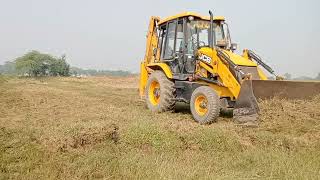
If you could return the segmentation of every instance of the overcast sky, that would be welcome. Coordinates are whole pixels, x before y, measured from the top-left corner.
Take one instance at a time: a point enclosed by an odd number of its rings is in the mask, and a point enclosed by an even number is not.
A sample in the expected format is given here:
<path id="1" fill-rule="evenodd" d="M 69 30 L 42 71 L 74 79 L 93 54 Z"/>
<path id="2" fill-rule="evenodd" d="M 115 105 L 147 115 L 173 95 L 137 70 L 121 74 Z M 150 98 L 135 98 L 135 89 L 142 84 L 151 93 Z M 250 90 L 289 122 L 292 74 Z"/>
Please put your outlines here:
<path id="1" fill-rule="evenodd" d="M 31 50 L 37 50 L 59 56 L 66 53 L 68 62 L 73 66 L 84 68 L 107 69 L 121 69 L 137 72 L 139 68 L 139 63 L 144 56 L 146 32 L 148 27 L 149 17 L 153 15 L 164 17 L 187 11 L 192 11 L 207 15 L 209 7 L 215 14 L 225 16 L 231 30 L 232 40 L 239 44 L 240 49 L 246 48 L 254 50 L 281 75 L 288 72 L 296 76 L 300 75 L 315 76 L 320 70 L 320 60 L 319 56 L 320 48 L 320 0 L 265 0 L 261 1 L 247 0 L 230 0 L 226 1 L 216 0 L 177 1 L 167 0 L 116 1 L 98 0 L 0 0 L 0 64 L 13 59 Z"/>

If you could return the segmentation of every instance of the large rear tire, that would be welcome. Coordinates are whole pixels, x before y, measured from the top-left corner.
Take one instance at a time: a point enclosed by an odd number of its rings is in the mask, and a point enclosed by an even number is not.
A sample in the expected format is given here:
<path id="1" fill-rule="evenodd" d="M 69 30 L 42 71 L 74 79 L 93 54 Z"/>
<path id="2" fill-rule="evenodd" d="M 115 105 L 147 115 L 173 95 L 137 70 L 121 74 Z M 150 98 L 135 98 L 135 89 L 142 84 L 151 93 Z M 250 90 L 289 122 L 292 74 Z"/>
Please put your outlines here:
<path id="1" fill-rule="evenodd" d="M 154 112 L 161 112 L 168 111 L 173 109 L 175 105 L 175 92 L 174 83 L 167 78 L 165 74 L 161 71 L 154 71 L 149 77 L 146 87 L 146 99 L 147 105 L 150 110 Z"/>
<path id="2" fill-rule="evenodd" d="M 192 94 L 191 98 L 190 105 L 191 112 L 195 120 L 201 124 L 208 124 L 216 121 L 219 116 L 220 110 L 220 99 L 217 93 L 211 88 L 207 86 L 201 86 L 197 88 L 196 88 Z"/>

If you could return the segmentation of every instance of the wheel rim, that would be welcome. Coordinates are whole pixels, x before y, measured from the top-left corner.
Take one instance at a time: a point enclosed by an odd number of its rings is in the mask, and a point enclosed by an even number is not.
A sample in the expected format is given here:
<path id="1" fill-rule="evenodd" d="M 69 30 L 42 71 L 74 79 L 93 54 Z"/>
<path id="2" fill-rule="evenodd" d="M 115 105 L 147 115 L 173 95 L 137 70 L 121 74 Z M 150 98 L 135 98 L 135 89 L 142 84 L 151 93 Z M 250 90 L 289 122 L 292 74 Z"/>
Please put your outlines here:
<path id="1" fill-rule="evenodd" d="M 149 97 L 151 104 L 155 106 L 159 104 L 160 100 L 160 85 L 157 81 L 153 81 L 150 86 L 149 89 Z"/>
<path id="2" fill-rule="evenodd" d="M 198 96 L 195 100 L 195 109 L 198 115 L 203 116 L 207 113 L 208 109 L 207 107 L 208 103 L 208 101 L 206 97 L 202 95 Z"/>

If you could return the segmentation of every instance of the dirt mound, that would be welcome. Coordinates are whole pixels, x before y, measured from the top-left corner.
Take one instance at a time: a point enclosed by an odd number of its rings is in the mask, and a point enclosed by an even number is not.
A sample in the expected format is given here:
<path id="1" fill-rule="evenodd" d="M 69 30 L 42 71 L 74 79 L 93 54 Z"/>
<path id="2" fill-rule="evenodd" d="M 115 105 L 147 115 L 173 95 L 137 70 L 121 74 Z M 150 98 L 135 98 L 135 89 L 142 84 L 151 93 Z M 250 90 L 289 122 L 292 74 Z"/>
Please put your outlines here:
<path id="1" fill-rule="evenodd" d="M 57 137 L 54 139 L 41 140 L 45 143 L 49 150 L 65 152 L 71 149 L 85 148 L 85 147 L 89 146 L 93 146 L 100 143 L 108 141 L 111 141 L 115 143 L 118 143 L 119 139 L 119 135 L 118 128 L 116 125 L 112 125 L 107 127 L 91 128 L 85 128 L 82 130 L 78 132 L 74 132 L 63 137 Z"/>
<path id="2" fill-rule="evenodd" d="M 266 130 L 273 133 L 282 134 L 287 136 L 291 136 L 295 138 L 312 144 L 317 143 L 320 138 L 320 95 L 310 100 L 289 100 L 274 98 L 276 99 L 265 100 L 260 102 L 260 106 L 261 110 L 259 119 L 260 121 L 260 129 Z"/>
<path id="3" fill-rule="evenodd" d="M 276 98 L 268 100 L 260 101 L 260 105 L 261 111 L 260 119 L 264 125 L 275 126 L 289 125 L 293 125 L 297 127 L 301 126 L 306 123 L 319 123 L 320 117 L 320 95 L 310 100 L 289 100 Z"/>

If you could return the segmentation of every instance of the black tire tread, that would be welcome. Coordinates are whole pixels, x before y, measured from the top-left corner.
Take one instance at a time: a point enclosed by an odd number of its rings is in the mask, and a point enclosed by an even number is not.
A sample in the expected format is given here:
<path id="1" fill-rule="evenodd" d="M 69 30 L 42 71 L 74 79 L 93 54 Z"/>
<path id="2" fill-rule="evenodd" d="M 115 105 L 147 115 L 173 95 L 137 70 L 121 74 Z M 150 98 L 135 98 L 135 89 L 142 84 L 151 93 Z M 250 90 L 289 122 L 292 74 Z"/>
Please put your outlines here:
<path id="1" fill-rule="evenodd" d="M 193 116 L 195 120 L 201 124 L 209 124 L 215 122 L 219 116 L 220 112 L 220 99 L 217 93 L 211 88 L 207 86 L 201 86 L 194 90 L 194 91 L 192 94 L 190 105 L 190 108 Z M 194 102 L 198 94 L 199 96 L 200 94 L 205 95 L 208 101 L 208 108 L 209 106 L 208 113 L 203 117 L 199 116 L 196 111 L 194 106 Z"/>
<path id="2" fill-rule="evenodd" d="M 173 82 L 167 78 L 165 74 L 161 71 L 154 71 L 149 77 L 146 87 L 146 99 L 147 105 L 149 109 L 155 112 L 163 112 L 173 110 L 175 106 L 175 91 L 174 82 Z M 160 85 L 160 103 L 156 106 L 152 105 L 148 98 L 149 98 L 148 91 L 149 91 L 149 87 L 151 83 L 155 78 L 159 83 Z"/>

